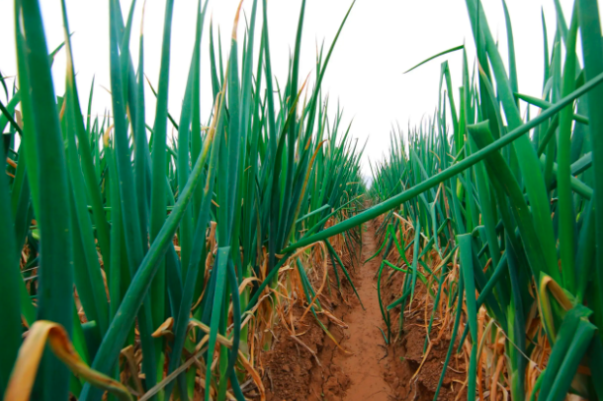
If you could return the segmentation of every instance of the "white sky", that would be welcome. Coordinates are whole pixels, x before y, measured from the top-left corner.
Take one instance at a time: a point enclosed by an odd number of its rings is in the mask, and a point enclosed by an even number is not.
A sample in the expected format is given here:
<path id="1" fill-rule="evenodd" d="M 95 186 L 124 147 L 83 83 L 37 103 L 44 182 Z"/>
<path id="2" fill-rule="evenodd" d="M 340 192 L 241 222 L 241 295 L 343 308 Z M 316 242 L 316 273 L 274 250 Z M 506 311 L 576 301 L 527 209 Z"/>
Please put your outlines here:
<path id="1" fill-rule="evenodd" d="M 323 82 L 323 92 L 328 93 L 333 112 L 338 99 L 344 110 L 345 122 L 354 119 L 351 133 L 363 143 L 368 139 L 363 165 L 365 175 L 369 175 L 368 160 L 377 161 L 387 152 L 391 125 L 397 123 L 404 127 L 421 123 L 422 118 L 431 116 L 437 104 L 440 64 L 446 57 L 449 61 L 455 88 L 460 86 L 462 59 L 460 52 L 445 56 L 404 76 L 404 71 L 426 58 L 448 48 L 467 43 L 470 63 L 474 60 L 473 40 L 464 0 L 358 0 L 340 37 Z M 110 98 L 104 88 L 110 88 L 108 44 L 108 1 L 86 0 L 67 0 L 78 85 L 82 106 L 86 107 L 92 76 L 96 76 L 93 112 L 100 113 L 110 108 Z M 542 8 L 546 18 L 550 44 L 553 38 L 556 21 L 553 0 L 507 0 L 514 32 L 520 92 L 536 96 L 541 94 L 543 69 Z M 170 113 L 178 120 L 194 39 L 196 0 L 176 0 L 174 9 L 169 102 Z M 304 77 L 315 69 L 316 44 L 324 40 L 328 48 L 352 0 L 307 0 L 300 77 Z M 285 82 L 289 55 L 294 43 L 301 0 L 269 0 L 268 4 L 271 54 L 274 72 L 281 83 Z M 145 23 L 145 72 L 157 87 L 165 0 L 147 0 Z M 5 0 L 0 17 L 0 69 L 5 76 L 16 74 L 12 1 Z M 222 30 L 224 55 L 228 54 L 228 46 L 237 0 L 210 0 L 208 17 Z M 60 0 L 41 0 L 49 48 L 54 48 L 63 41 Z M 482 0 L 494 36 L 499 39 L 502 56 L 506 60 L 506 32 L 501 0 Z M 206 121 L 212 103 L 209 68 L 208 34 L 209 21 L 207 17 L 203 35 L 202 66 L 202 119 Z M 64 93 L 65 55 L 63 51 L 56 59 L 53 69 L 57 95 Z M 137 57 L 142 2 L 138 0 L 131 48 L 133 57 Z M 153 96 L 148 90 L 147 103 L 147 122 L 152 123 L 154 105 Z M 573 0 L 560 0 L 569 25 Z M 258 13 L 256 49 L 259 45 L 261 17 Z M 132 0 L 121 0 L 125 16 Z M 252 0 L 245 0 L 244 9 L 249 17 Z M 242 42 L 244 24 L 240 24 L 240 38 Z"/>

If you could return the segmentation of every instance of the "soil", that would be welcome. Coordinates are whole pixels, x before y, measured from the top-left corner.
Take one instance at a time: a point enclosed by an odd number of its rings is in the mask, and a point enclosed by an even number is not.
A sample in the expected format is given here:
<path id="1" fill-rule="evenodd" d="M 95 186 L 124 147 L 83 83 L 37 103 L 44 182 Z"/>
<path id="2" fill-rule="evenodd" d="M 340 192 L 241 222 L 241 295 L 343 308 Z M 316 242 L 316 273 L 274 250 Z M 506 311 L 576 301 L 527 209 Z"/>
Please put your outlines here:
<path id="1" fill-rule="evenodd" d="M 389 348 L 390 352 L 387 361 L 386 381 L 392 385 L 392 399 L 397 400 L 429 401 L 433 400 L 439 382 L 447 352 L 450 344 L 450 326 L 445 331 L 442 337 L 438 338 L 439 327 L 435 321 L 431 331 L 431 347 L 426 346 L 426 330 L 432 310 L 432 298 L 426 296 L 426 287 L 418 280 L 415 295 L 415 299 L 412 309 L 406 308 L 404 315 L 404 328 L 397 341 L 393 341 Z M 451 359 L 438 396 L 438 400 L 466 400 L 465 378 L 466 379 L 465 361 L 454 353 Z M 400 296 L 400 289 L 402 285 L 401 274 L 398 278 L 385 283 L 386 277 L 382 278 L 383 291 L 385 304 L 392 302 Z M 397 328 L 399 324 L 399 309 L 392 317 L 392 326 Z M 392 332 L 392 337 L 397 336 Z M 455 348 L 459 346 L 457 341 Z"/>
<path id="2" fill-rule="evenodd" d="M 324 331 L 309 312 L 302 320 L 297 320 L 304 314 L 304 308 L 296 304 L 288 313 L 293 316 L 295 335 L 281 324 L 277 325 L 273 331 L 275 341 L 270 351 L 263 352 L 261 358 L 263 382 L 266 392 L 266 399 L 270 401 L 333 400 L 355 401 L 368 400 L 433 400 L 449 343 L 449 331 L 439 339 L 432 339 L 432 346 L 424 362 L 425 327 L 424 312 L 431 313 L 431 299 L 425 296 L 426 287 L 418 283 L 412 310 L 407 307 L 402 333 L 392 333 L 392 343 L 388 345 L 381 330 L 386 330 L 379 308 L 376 274 L 383 259 L 379 255 L 367 263 L 362 263 L 377 251 L 378 241 L 376 234 L 377 221 L 371 221 L 362 229 L 361 265 L 354 268 L 354 255 L 341 255 L 362 301 L 362 306 L 340 271 L 341 287 L 339 291 L 329 262 L 330 292 L 325 290 L 326 295 L 319 298 L 322 306 L 332 312 L 333 319 L 321 313 L 318 317 L 339 346 Z M 442 400 L 465 399 L 467 394 L 464 388 L 465 375 L 464 361 L 453 356 L 438 398 Z M 382 296 L 385 305 L 398 298 L 402 283 L 402 274 L 396 274 L 388 281 L 388 273 L 382 276 Z M 393 315 L 392 329 L 397 330 L 399 309 Z"/>
<path id="3" fill-rule="evenodd" d="M 358 305 L 353 309 L 348 318 L 349 329 L 346 334 L 347 340 L 345 346 L 354 354 L 346 356 L 341 354 L 337 356 L 336 361 L 340 361 L 344 371 L 350 379 L 351 385 L 343 399 L 349 401 L 376 400 L 374 401 L 388 400 L 391 394 L 390 387 L 386 381 L 385 376 L 389 351 L 382 333 L 380 329 L 383 325 L 378 301 L 375 274 L 381 262 L 381 258 L 377 257 L 367 263 L 363 263 L 361 270 L 354 280 L 364 307 Z M 363 232 L 362 262 L 368 259 L 378 250 L 374 224 L 370 224 Z"/>

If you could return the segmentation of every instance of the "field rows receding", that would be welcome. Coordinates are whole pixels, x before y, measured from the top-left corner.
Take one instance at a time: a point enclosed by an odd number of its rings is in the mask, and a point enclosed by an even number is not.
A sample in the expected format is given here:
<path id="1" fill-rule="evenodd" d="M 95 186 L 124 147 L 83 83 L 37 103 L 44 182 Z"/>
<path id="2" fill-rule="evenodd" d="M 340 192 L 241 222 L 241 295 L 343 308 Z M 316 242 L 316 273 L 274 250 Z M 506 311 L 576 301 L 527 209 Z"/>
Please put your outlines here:
<path id="1" fill-rule="evenodd" d="M 336 34 L 317 50 L 313 75 L 300 70 L 306 0 L 302 4 L 285 80 L 272 73 L 279 54 L 271 48 L 267 1 L 250 0 L 234 12 L 232 36 L 222 35 L 209 19 L 206 1 L 197 3 L 194 42 L 188 66 L 172 60 L 174 0 L 166 0 L 161 44 L 148 42 L 132 25 L 144 16 L 144 3 L 107 0 L 109 51 L 100 57 L 111 69 L 107 85 L 79 82 L 66 1 L 61 1 L 64 43 L 49 49 L 39 0 L 14 0 L 14 38 L 17 64 L 15 74 L 0 74 L 0 160 L 6 161 L 0 181 L 0 392 L 6 401 L 195 400 L 535 400 L 559 401 L 569 398 L 603 401 L 603 41 L 597 0 L 574 0 L 571 15 L 555 0 L 556 19 L 531 22 L 542 25 L 544 74 L 541 93 L 521 94 L 514 42 L 531 38 L 513 37 L 513 18 L 503 0 L 506 40 L 502 45 L 492 34 L 481 0 L 465 0 L 474 41 L 439 52 L 407 71 L 408 75 L 427 63 L 441 62 L 437 109 L 420 126 L 393 130 L 384 159 L 369 162 L 372 178 L 369 185 L 361 171 L 364 148 L 338 106 L 330 103 L 323 87 L 327 69 L 354 5 L 341 17 Z M 169 110 L 170 70 L 187 76 L 180 110 Z M 150 46 L 160 48 L 159 77 L 147 77 L 145 51 Z M 95 91 L 100 86 L 110 95 L 111 110 L 96 110 Z M 213 96 L 212 115 L 201 118 L 201 93 Z M 54 81 L 57 59 L 66 59 L 63 83 Z M 211 84 L 201 85 L 201 60 L 208 61 Z M 462 66 L 452 66 L 447 57 L 462 54 Z M 454 88 L 452 76 L 461 78 L 462 86 Z"/>

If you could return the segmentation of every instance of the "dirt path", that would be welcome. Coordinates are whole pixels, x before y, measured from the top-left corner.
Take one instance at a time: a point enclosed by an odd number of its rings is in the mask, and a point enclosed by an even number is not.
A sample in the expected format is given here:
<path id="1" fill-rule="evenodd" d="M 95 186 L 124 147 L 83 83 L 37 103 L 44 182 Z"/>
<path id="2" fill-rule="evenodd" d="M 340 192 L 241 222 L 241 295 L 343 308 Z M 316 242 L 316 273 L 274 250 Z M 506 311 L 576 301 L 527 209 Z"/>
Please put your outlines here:
<path id="1" fill-rule="evenodd" d="M 431 314 L 433 303 L 421 281 L 417 282 L 416 295 L 412 309 L 406 309 L 403 331 L 398 333 L 400 310 L 392 314 L 392 326 L 395 330 L 391 344 L 387 348 L 380 328 L 384 328 L 378 301 L 376 274 L 382 260 L 381 255 L 360 266 L 343 250 L 342 256 L 364 305 L 363 309 L 346 280 L 341 283 L 342 297 L 333 293 L 332 297 L 322 296 L 321 303 L 331 312 L 333 320 L 321 313 L 320 320 L 333 336 L 330 340 L 324 330 L 310 317 L 296 322 L 297 338 L 293 339 L 290 328 L 285 328 L 281 322 L 274 330 L 275 340 L 273 348 L 262 355 L 264 370 L 263 382 L 268 401 L 387 401 L 400 400 L 433 401 L 442 371 L 443 363 L 449 347 L 451 322 L 449 311 L 443 317 L 439 312 L 435 321 L 430 351 L 425 354 L 426 316 Z M 437 399 L 448 401 L 466 398 L 466 370 L 462 354 L 453 356 Z M 399 298 L 404 281 L 403 274 L 388 275 L 382 278 L 382 300 L 388 305 Z M 367 223 L 362 229 L 362 262 L 377 252 L 378 240 L 375 233 L 379 220 Z M 304 313 L 305 307 L 297 303 L 287 314 L 299 317 Z M 388 257 L 391 261 L 399 260 L 395 248 Z M 334 275 L 330 275 L 331 287 L 337 286 Z M 413 258 L 409 251 L 405 257 Z M 252 395 L 259 399 L 258 393 Z"/>
<path id="2" fill-rule="evenodd" d="M 349 356 L 342 356 L 341 366 L 351 380 L 351 386 L 346 392 L 344 400 L 351 401 L 375 400 L 376 401 L 387 400 L 390 389 L 384 378 L 387 350 L 379 327 L 383 324 L 381 317 L 377 295 L 375 273 L 379 267 L 380 258 L 378 257 L 362 265 L 354 278 L 354 282 L 364 305 L 365 311 L 358 303 L 352 310 L 346 320 L 349 326 L 345 348 L 354 354 Z M 376 252 L 376 245 L 375 230 L 373 222 L 369 222 L 363 231 L 362 236 L 363 245 L 362 250 L 362 261 L 366 260 Z"/>

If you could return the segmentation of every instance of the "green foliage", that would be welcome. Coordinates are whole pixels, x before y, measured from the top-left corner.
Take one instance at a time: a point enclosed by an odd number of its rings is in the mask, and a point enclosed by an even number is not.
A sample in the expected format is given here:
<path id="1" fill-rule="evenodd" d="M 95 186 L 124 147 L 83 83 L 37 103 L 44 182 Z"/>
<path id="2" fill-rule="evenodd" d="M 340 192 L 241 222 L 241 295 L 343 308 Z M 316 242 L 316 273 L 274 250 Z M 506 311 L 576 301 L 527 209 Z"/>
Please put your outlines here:
<path id="1" fill-rule="evenodd" d="M 360 149 L 343 124 L 342 110 L 329 114 L 328 100 L 321 95 L 321 84 L 348 11 L 327 54 L 319 53 L 314 86 L 298 81 L 305 6 L 301 9 L 294 52 L 286 85 L 278 90 L 272 73 L 266 2 L 253 1 L 242 47 L 236 36 L 240 10 L 236 16 L 225 72 L 222 67 L 222 49 L 210 31 L 210 55 L 214 109 L 209 121 L 202 125 L 200 107 L 201 44 L 207 4 L 198 3 L 195 42 L 178 125 L 168 110 L 169 72 L 172 65 L 170 55 L 173 0 L 166 3 L 156 107 L 152 127 L 147 127 L 144 91 L 144 36 L 139 36 L 139 61 L 133 62 L 129 51 L 133 14 L 138 4 L 134 1 L 125 20 L 118 0 L 109 0 L 109 22 L 112 119 L 82 114 L 70 40 L 67 7 L 62 3 L 67 63 L 65 96 L 56 98 L 50 68 L 57 51 L 49 55 L 37 0 L 15 0 L 15 11 L 18 69 L 17 89 L 2 106 L 0 128 L 10 127 L 6 139 L 9 163 L 0 181 L 0 235 L 4 257 L 0 263 L 0 277 L 5 299 L 2 309 L 4 350 L 0 354 L 0 394 L 4 391 L 22 339 L 21 315 L 29 325 L 36 319 L 54 320 L 65 327 L 82 359 L 97 370 L 113 377 L 119 373 L 119 351 L 130 345 L 142 350 L 142 392 L 160 384 L 147 397 L 166 401 L 173 394 L 180 399 L 193 398 L 197 373 L 205 382 L 205 396 L 223 400 L 230 389 L 238 400 L 244 399 L 238 380 L 246 375 L 238 359 L 248 357 L 249 326 L 241 326 L 267 286 L 276 286 L 283 250 L 306 232 L 320 233 L 329 219 L 336 222 L 358 212 L 364 188 L 359 172 Z M 49 352 L 43 360 L 34 392 L 41 399 L 67 399 L 68 389 L 79 400 L 100 400 L 103 392 L 72 376 Z M 200 372 L 188 362 L 195 347 L 207 335 L 209 340 L 194 356 L 201 359 L 205 371 Z M 156 330 L 171 318 L 173 336 L 152 336 Z M 352 230 L 343 237 L 350 250 L 357 234 Z M 304 284 L 307 300 L 315 293 L 306 277 Z M 245 280 L 256 277 L 255 284 L 238 289 Z M 208 333 L 189 323 L 193 320 L 208 327 Z M 178 131 L 174 139 L 168 136 L 170 123 Z M 306 266 L 295 256 L 302 277 Z M 15 117 L 19 107 L 22 113 L 22 128 Z M 339 261 L 335 249 L 323 248 Z M 217 342 L 226 337 L 232 346 Z M 130 377 L 134 389 L 138 378 Z"/>
<path id="2" fill-rule="evenodd" d="M 469 399 L 476 397 L 476 370 L 479 366 L 477 312 L 482 305 L 506 337 L 506 364 L 512 399 L 519 400 L 527 397 L 526 367 L 539 339 L 546 337 L 552 347 L 549 363 L 533 391 L 546 399 L 563 399 L 568 391 L 589 399 L 601 399 L 601 370 L 597 368 L 596 355 L 600 356 L 603 322 L 601 253 L 603 236 L 602 204 L 603 176 L 600 105 L 603 101 L 603 59 L 599 10 L 596 1 L 576 0 L 568 28 L 557 1 L 557 31 L 551 52 L 545 37 L 545 80 L 540 98 L 517 93 L 518 82 L 511 19 L 504 3 L 509 59 L 506 69 L 490 30 L 480 0 L 466 0 L 477 51 L 478 67 L 470 76 L 465 54 L 458 106 L 453 101 L 448 62 L 443 62 L 439 93 L 446 89 L 448 97 L 440 96 L 438 110 L 429 122 L 404 134 L 400 131 L 392 134 L 390 154 L 384 162 L 373 166 L 372 197 L 380 203 L 354 217 L 313 235 L 305 236 L 287 250 L 321 240 L 385 213 L 380 232 L 384 239 L 385 256 L 396 244 L 403 268 L 388 262 L 381 267 L 392 269 L 390 274 L 405 274 L 401 298 L 381 311 L 389 331 L 393 307 L 407 304 L 416 275 L 416 261 L 408 262 L 398 233 L 399 217 L 411 223 L 423 235 L 415 235 L 413 259 L 420 255 L 424 271 L 439 289 L 433 296 L 435 312 L 441 300 L 442 283 L 448 278 L 449 269 L 445 266 L 433 272 L 428 269 L 428 252 L 434 252 L 445 261 L 458 247 L 460 267 L 455 284 L 444 287 L 448 301 L 459 299 L 449 352 L 443 366 L 445 372 L 454 347 L 461 310 L 466 310 L 468 323 L 460 340 L 461 345 L 469 331 L 472 348 L 468 377 Z M 520 117 L 521 101 L 541 109 L 535 116 Z M 445 51 L 425 61 L 450 52 L 465 49 L 457 47 Z M 579 34 L 582 41 L 582 52 L 575 46 Z M 590 376 L 578 367 L 592 366 Z"/>

